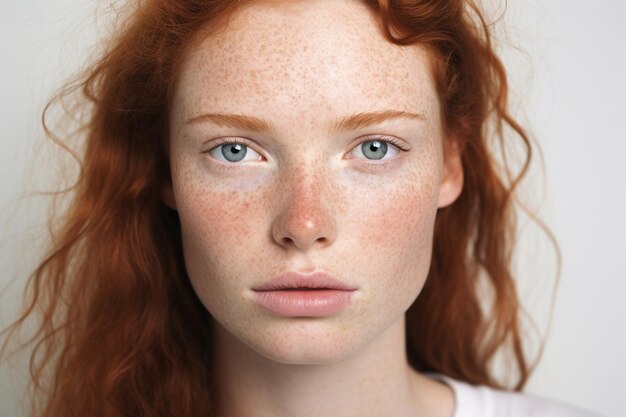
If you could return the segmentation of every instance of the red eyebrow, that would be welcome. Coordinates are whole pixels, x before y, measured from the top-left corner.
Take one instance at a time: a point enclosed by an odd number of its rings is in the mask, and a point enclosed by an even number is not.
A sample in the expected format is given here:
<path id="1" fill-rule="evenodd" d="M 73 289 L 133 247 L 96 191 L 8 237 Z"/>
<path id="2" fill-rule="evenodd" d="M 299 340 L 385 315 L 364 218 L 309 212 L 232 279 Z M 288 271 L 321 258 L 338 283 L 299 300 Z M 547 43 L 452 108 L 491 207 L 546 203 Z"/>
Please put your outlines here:
<path id="1" fill-rule="evenodd" d="M 424 115 L 404 111 L 390 110 L 370 112 L 362 112 L 342 117 L 331 124 L 330 132 L 336 133 L 358 129 L 370 125 L 380 123 L 387 120 L 403 118 L 407 118 L 421 121 L 426 119 Z M 257 131 L 276 132 L 275 126 L 263 119 L 254 116 L 243 114 L 205 113 L 193 117 L 185 121 L 185 124 L 205 122 L 211 122 L 222 126 L 247 129 Z"/>

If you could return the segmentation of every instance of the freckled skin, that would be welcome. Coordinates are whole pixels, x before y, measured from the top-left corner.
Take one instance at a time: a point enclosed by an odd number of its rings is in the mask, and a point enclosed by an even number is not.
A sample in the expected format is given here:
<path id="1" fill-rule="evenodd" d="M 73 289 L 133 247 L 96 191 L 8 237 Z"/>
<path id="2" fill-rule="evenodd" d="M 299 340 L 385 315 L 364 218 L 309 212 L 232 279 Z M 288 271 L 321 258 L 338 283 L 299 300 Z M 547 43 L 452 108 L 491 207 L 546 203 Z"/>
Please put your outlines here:
<path id="1" fill-rule="evenodd" d="M 352 384 L 354 391 L 345 395 L 369 395 L 373 401 L 362 410 L 389 410 L 389 405 L 370 393 L 367 382 L 378 381 L 386 372 L 406 370 L 403 353 L 404 314 L 421 291 L 429 268 L 436 209 L 452 202 L 460 192 L 460 180 L 443 158 L 439 106 L 426 51 L 418 46 L 400 48 L 383 39 L 375 16 L 358 2 L 309 1 L 282 5 L 252 4 L 237 11 L 227 28 L 208 35 L 189 52 L 182 66 L 172 105 L 170 145 L 173 205 L 181 219 L 185 262 L 193 288 L 217 322 L 221 345 L 249 367 L 276 376 L 268 385 L 278 384 L 278 365 L 315 365 L 325 369 L 337 369 L 333 380 Z M 321 269 L 358 288 L 349 307 L 337 315 L 320 318 L 286 318 L 273 315 L 253 302 L 251 289 L 284 271 Z M 349 114 L 392 109 L 424 114 L 425 120 L 398 119 L 344 133 L 330 133 L 327 128 L 334 119 Z M 230 163 L 241 168 L 227 169 L 208 154 L 213 138 L 248 138 L 256 146 L 249 148 L 265 159 Z M 245 113 L 270 121 L 278 130 L 274 133 L 231 128 L 209 123 L 185 124 L 185 120 L 203 113 Z M 393 152 L 389 143 L 388 168 L 374 169 L 358 150 L 360 137 L 379 134 L 395 137 L 410 150 Z M 354 372 L 363 372 L 356 383 L 339 367 L 339 363 L 352 363 Z M 329 411 L 317 402 L 301 400 L 302 411 Z M 359 354 L 380 361 L 356 368 Z M 324 381 L 322 372 L 306 384 Z M 383 383 L 376 382 L 378 391 L 385 392 Z M 296 377 L 290 373 L 292 388 Z"/>

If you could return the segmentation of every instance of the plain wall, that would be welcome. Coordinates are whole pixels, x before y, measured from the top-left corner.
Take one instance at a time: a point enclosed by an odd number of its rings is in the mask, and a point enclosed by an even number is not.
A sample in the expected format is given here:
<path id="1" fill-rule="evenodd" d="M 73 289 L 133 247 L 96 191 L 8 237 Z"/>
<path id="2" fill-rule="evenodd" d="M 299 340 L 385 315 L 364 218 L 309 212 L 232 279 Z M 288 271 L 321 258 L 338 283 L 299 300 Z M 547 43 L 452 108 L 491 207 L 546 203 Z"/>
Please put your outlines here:
<path id="1" fill-rule="evenodd" d="M 626 308 L 623 300 L 626 296 L 626 198 L 624 194 L 626 139 L 622 123 L 626 109 L 626 49 L 620 40 L 626 39 L 626 27 L 621 21 L 626 15 L 626 5 L 622 2 L 511 0 L 504 17 L 506 32 L 498 31 L 498 37 L 504 42 L 502 53 L 511 75 L 514 111 L 543 149 L 545 165 L 545 187 L 539 174 L 539 157 L 533 159 L 535 187 L 525 186 L 531 198 L 531 207 L 537 209 L 559 240 L 563 261 L 551 331 L 541 362 L 530 381 L 526 391 L 592 410 L 608 417 L 616 417 L 626 414 L 622 399 L 626 369 Z M 0 2 L 0 290 L 0 327 L 8 324 L 18 311 L 22 288 L 39 255 L 45 232 L 42 199 L 20 199 L 23 192 L 34 187 L 28 180 L 34 175 L 45 179 L 48 166 L 33 158 L 33 154 L 47 147 L 39 120 L 44 103 L 68 75 L 73 73 L 96 43 L 94 11 L 98 2 L 104 11 L 110 2 L 76 0 Z M 551 280 L 556 270 L 554 256 L 543 234 L 531 224 L 522 220 L 522 239 L 516 261 L 520 272 L 520 294 L 542 331 L 546 331 Z M 0 415 L 8 417 L 25 415 L 19 404 L 28 371 L 21 356 L 9 364 L 0 364 Z"/>

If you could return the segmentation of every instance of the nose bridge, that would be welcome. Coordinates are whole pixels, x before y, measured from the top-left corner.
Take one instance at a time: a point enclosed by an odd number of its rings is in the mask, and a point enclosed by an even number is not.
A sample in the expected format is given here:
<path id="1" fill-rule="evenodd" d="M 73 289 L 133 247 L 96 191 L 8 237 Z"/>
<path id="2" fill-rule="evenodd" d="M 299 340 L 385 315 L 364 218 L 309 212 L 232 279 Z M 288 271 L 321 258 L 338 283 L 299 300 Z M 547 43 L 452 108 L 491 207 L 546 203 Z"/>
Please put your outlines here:
<path id="1" fill-rule="evenodd" d="M 312 204 L 319 200 L 324 188 L 325 177 L 324 172 L 325 168 L 312 159 L 305 161 L 301 161 L 290 168 L 285 179 L 286 186 L 285 191 L 292 197 L 289 199 L 296 203 L 307 204 Z"/>
<path id="2" fill-rule="evenodd" d="M 281 204 L 273 225 L 273 235 L 276 242 L 284 246 L 288 245 L 295 246 L 302 250 L 306 250 L 313 245 L 326 245 L 335 240 L 335 220 L 333 216 L 332 188 L 332 183 L 327 174 L 328 168 L 315 159 L 311 158 L 307 159 L 301 158 L 298 162 L 285 171 L 278 187 L 278 200 Z"/>

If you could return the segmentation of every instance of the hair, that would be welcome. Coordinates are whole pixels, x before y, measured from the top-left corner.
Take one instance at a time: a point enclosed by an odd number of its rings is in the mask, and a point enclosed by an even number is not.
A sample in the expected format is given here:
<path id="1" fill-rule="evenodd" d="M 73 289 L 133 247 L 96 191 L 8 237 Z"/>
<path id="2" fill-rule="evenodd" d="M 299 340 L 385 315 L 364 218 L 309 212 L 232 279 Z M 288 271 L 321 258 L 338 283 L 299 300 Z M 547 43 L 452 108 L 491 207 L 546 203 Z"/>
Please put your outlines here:
<path id="1" fill-rule="evenodd" d="M 71 193 L 71 201 L 62 218 L 56 220 L 51 245 L 44 259 L 28 279 L 22 315 L 2 333 L 12 333 L 40 308 L 40 322 L 28 344 L 35 343 L 30 359 L 33 415 L 45 417 L 82 416 L 201 416 L 213 408 L 215 388 L 212 371 L 211 316 L 192 290 L 184 265 L 178 213 L 165 205 L 160 197 L 161 187 L 170 180 L 167 149 L 169 105 L 180 63 L 201 30 L 222 21 L 250 0 L 140 0 L 99 59 L 74 83 L 49 102 L 42 119 L 48 136 L 59 143 L 46 124 L 46 111 L 70 92 L 78 92 L 82 104 L 84 149 L 77 157 L 81 171 L 74 186 L 57 195 Z M 378 15 L 386 38 L 396 45 L 423 45 L 430 53 L 445 131 L 460 149 L 464 176 L 463 190 L 454 204 L 439 210 L 436 218 L 431 268 L 424 289 L 406 314 L 407 350 L 410 365 L 420 372 L 438 372 L 471 383 L 507 390 L 489 366 L 500 349 L 510 349 L 518 378 L 513 390 L 522 390 L 533 369 L 524 349 L 521 321 L 523 310 L 518 297 L 511 264 L 516 229 L 515 192 L 531 161 L 531 140 L 509 113 L 505 70 L 492 45 L 490 29 L 477 5 L 469 0 L 361 0 Z M 523 150 L 522 166 L 514 176 L 508 165 L 499 166 L 492 138 L 505 149 L 511 142 L 513 136 Z M 493 296 L 490 310 L 485 308 L 485 287 Z"/>

